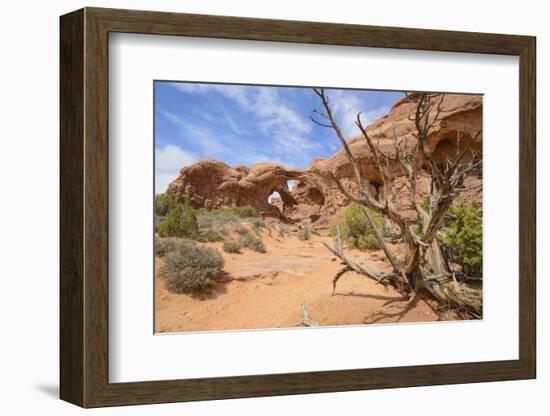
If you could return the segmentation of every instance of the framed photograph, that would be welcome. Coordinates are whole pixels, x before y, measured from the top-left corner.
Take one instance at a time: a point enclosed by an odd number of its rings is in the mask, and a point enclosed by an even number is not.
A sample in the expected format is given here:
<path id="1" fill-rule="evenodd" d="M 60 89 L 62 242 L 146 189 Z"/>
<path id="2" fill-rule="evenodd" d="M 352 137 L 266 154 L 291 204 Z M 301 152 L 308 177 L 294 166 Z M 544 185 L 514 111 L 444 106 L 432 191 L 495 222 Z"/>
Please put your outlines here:
<path id="1" fill-rule="evenodd" d="M 91 8 L 61 16 L 61 263 L 60 346 L 61 399 L 85 407 L 93 407 L 525 379 L 536 378 L 535 201 L 535 37 Z"/>

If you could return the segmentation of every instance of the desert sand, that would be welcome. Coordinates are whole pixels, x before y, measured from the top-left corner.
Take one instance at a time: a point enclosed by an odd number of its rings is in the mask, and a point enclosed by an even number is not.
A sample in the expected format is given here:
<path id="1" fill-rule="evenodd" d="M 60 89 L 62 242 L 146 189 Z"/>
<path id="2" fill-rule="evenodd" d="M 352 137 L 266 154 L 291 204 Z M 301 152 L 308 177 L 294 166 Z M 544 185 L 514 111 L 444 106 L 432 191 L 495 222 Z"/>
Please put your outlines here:
<path id="1" fill-rule="evenodd" d="M 381 323 L 416 322 L 436 321 L 439 317 L 424 300 L 409 306 L 394 289 L 384 287 L 355 273 L 348 273 L 340 279 L 334 295 L 332 295 L 332 280 L 336 272 L 341 266 L 335 257 L 322 245 L 322 241 L 331 242 L 330 236 L 313 235 L 310 241 L 303 241 L 292 235 L 281 238 L 273 228 L 260 233 L 268 253 L 259 253 L 244 249 L 241 254 L 231 254 L 223 252 L 221 243 L 199 243 L 219 249 L 225 260 L 225 273 L 222 280 L 210 294 L 200 297 L 195 295 L 171 293 L 165 289 L 163 276 L 158 272 L 162 260 L 158 258 L 155 286 L 155 312 L 156 332 L 173 332 L 287 328 L 303 326 L 301 305 L 305 302 L 309 316 L 321 326 L 354 325 Z M 375 251 L 347 250 L 348 254 L 357 261 L 373 265 L 382 270 L 389 268 L 381 250 Z"/>

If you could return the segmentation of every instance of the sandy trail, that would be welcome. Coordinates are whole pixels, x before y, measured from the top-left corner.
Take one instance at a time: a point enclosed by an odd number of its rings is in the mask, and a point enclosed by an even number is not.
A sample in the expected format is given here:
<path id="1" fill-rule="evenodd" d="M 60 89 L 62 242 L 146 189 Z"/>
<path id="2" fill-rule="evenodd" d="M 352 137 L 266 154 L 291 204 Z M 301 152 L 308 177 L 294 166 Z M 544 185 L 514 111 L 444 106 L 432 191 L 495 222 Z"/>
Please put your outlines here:
<path id="1" fill-rule="evenodd" d="M 220 283 L 210 296 L 202 299 L 188 295 L 168 292 L 164 287 L 164 281 L 158 272 L 155 283 L 156 311 L 155 319 L 157 332 L 207 331 L 296 327 L 301 321 L 301 303 L 305 302 L 311 318 L 323 326 L 342 325 L 353 325 L 369 323 L 436 321 L 438 317 L 427 304 L 421 301 L 407 311 L 406 304 L 394 290 L 385 288 L 355 273 L 348 273 L 339 280 L 335 296 L 331 296 L 332 288 L 332 278 L 341 265 L 321 243 L 322 240 L 329 241 L 328 237 L 313 236 L 311 241 L 302 241 L 293 236 L 279 238 L 276 231 L 264 231 L 261 235 L 268 252 L 263 254 L 245 250 L 240 254 L 230 254 L 223 252 L 221 243 L 210 243 L 206 245 L 218 248 L 226 261 L 225 270 L 231 281 Z M 388 269 L 388 265 L 383 258 L 382 250 L 373 252 L 347 251 L 349 255 L 357 261 L 370 264 L 380 269 Z"/>

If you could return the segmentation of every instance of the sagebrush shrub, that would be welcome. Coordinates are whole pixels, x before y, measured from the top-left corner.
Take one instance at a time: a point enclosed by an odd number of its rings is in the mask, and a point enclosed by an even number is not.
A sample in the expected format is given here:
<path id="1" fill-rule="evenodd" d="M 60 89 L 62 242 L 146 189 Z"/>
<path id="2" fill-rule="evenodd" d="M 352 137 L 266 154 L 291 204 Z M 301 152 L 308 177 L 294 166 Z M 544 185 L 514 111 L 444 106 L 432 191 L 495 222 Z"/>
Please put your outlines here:
<path id="1" fill-rule="evenodd" d="M 249 222 L 255 231 L 258 231 L 263 228 L 266 228 L 267 226 L 264 220 L 260 218 L 250 218 L 248 222 Z"/>
<path id="2" fill-rule="evenodd" d="M 482 217 L 477 203 L 475 202 L 468 206 L 465 202 L 461 202 L 450 207 L 445 218 L 445 225 L 442 232 L 442 239 L 446 252 L 450 254 L 452 262 L 461 265 L 465 274 L 481 274 L 482 268 L 482 246 L 483 240 Z"/>
<path id="3" fill-rule="evenodd" d="M 197 210 L 197 214 L 202 216 L 223 217 L 229 217 L 233 216 L 241 218 L 248 218 L 257 217 L 257 212 L 253 207 L 249 206 L 245 206 L 241 207 L 222 207 L 209 209 L 203 208 Z"/>
<path id="4" fill-rule="evenodd" d="M 266 249 L 264 244 L 262 240 L 258 237 L 250 233 L 248 233 L 243 236 L 240 241 L 241 245 L 244 247 L 260 253 L 266 253 Z"/>
<path id="5" fill-rule="evenodd" d="M 208 228 L 203 231 L 203 230 L 200 231 L 198 235 L 197 240 L 203 242 L 212 242 L 223 241 L 225 238 L 225 231 L 224 229 L 212 228 Z"/>
<path id="6" fill-rule="evenodd" d="M 164 263 L 159 272 L 166 278 L 166 288 L 171 291 L 177 293 L 193 293 L 206 291 L 214 286 L 217 282 L 217 278 L 222 272 L 224 265 L 224 260 L 220 253 L 216 249 L 207 247 L 202 247 L 189 240 L 181 240 L 176 245 L 175 249 L 166 254 Z"/>
<path id="7" fill-rule="evenodd" d="M 234 223 L 231 229 L 241 236 L 245 237 L 250 234 L 250 230 L 247 227 L 240 223 Z"/>
<path id="8" fill-rule="evenodd" d="M 278 237 L 282 238 L 286 238 L 290 233 L 289 227 L 283 224 L 280 224 L 278 227 Z"/>
<path id="9" fill-rule="evenodd" d="M 232 253 L 236 254 L 240 253 L 241 245 L 239 242 L 233 241 L 225 241 L 223 245 L 223 250 L 228 253 Z"/>
<path id="10" fill-rule="evenodd" d="M 160 257 L 164 257 L 170 252 L 174 251 L 178 245 L 183 244 L 181 239 L 177 238 L 167 237 L 169 238 L 155 238 L 155 250 L 156 256 Z"/>
<path id="11" fill-rule="evenodd" d="M 362 250 L 375 250 L 381 247 L 372 228 L 363 210 L 363 206 L 353 202 L 345 209 L 343 217 L 334 221 L 331 227 L 331 233 L 335 238 L 339 226 L 341 239 L 350 248 L 356 248 Z M 381 232 L 384 224 L 383 218 L 370 209 L 369 213 L 374 223 Z"/>

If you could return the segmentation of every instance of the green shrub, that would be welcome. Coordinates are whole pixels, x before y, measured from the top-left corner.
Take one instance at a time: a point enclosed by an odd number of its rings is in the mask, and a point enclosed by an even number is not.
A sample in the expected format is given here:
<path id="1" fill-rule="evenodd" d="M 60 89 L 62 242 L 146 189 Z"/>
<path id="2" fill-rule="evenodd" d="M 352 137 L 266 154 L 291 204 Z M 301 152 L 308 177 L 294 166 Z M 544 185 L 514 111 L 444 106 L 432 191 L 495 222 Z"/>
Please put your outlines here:
<path id="1" fill-rule="evenodd" d="M 168 192 L 164 192 L 166 193 L 157 194 L 154 199 L 155 213 L 157 216 L 164 217 L 168 216 L 170 212 L 176 205 L 176 199 L 174 194 Z"/>
<path id="2" fill-rule="evenodd" d="M 168 217 L 155 215 L 154 222 L 155 232 L 158 231 L 159 226 L 168 219 Z"/>
<path id="3" fill-rule="evenodd" d="M 373 234 L 364 234 L 366 235 L 359 236 L 356 241 L 357 247 L 358 249 L 363 250 L 376 250 L 380 248 L 380 245 L 375 235 Z"/>
<path id="4" fill-rule="evenodd" d="M 166 255 L 164 264 L 159 272 L 166 278 L 166 288 L 171 291 L 177 293 L 193 293 L 206 291 L 214 286 L 217 282 L 217 278 L 222 271 L 224 266 L 224 260 L 218 250 L 212 248 L 199 246 L 195 243 L 189 240 L 180 240 L 176 245 L 175 249 Z"/>
<path id="5" fill-rule="evenodd" d="M 442 240 L 446 250 L 450 255 L 452 262 L 461 265 L 465 274 L 473 274 L 480 275 L 482 271 L 482 246 L 483 240 L 482 217 L 478 206 L 475 201 L 469 206 L 464 202 L 450 206 L 445 221 L 445 226 L 442 233 Z"/>
<path id="6" fill-rule="evenodd" d="M 241 207 L 223 207 L 210 209 L 202 208 L 197 210 L 197 215 L 203 216 L 224 217 L 229 217 L 233 216 L 241 218 L 248 218 L 257 217 L 257 212 L 253 207 L 249 206 L 245 206 Z"/>
<path id="7" fill-rule="evenodd" d="M 240 253 L 241 245 L 239 242 L 233 241 L 225 241 L 223 245 L 223 250 L 228 253 L 236 253 L 236 254 Z"/>
<path id="8" fill-rule="evenodd" d="M 304 221 L 302 224 L 302 228 L 298 233 L 298 238 L 301 240 L 310 240 L 312 235 L 312 229 L 311 225 L 308 221 Z"/>
<path id="9" fill-rule="evenodd" d="M 342 218 L 336 219 L 331 226 L 331 233 L 335 238 L 339 226 L 341 239 L 350 248 L 356 248 L 362 250 L 375 250 L 381 248 L 374 231 L 369 223 L 362 206 L 353 201 L 346 209 Z M 383 218 L 371 210 L 368 211 L 378 229 L 382 230 L 384 222 Z"/>
<path id="10" fill-rule="evenodd" d="M 260 238 L 250 233 L 248 233 L 241 238 L 240 242 L 243 247 L 247 248 L 260 253 L 266 253 L 266 249 L 265 246 Z"/>
<path id="11" fill-rule="evenodd" d="M 187 202 L 185 206 L 179 204 L 172 210 L 168 219 L 158 226 L 158 232 L 159 236 L 164 237 L 182 237 L 195 238 L 198 233 L 198 223 L 194 211 Z"/>

